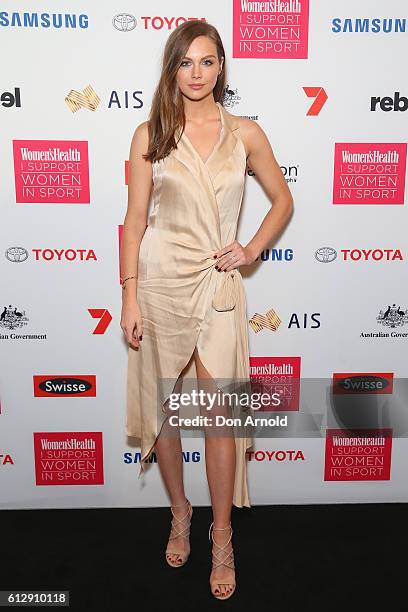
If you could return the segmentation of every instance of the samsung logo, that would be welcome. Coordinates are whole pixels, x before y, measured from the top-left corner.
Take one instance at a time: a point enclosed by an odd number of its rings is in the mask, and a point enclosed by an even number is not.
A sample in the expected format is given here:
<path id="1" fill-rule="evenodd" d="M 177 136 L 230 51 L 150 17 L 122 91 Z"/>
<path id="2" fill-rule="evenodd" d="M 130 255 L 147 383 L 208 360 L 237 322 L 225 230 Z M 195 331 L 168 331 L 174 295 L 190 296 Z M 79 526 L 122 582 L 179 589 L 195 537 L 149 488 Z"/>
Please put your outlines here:
<path id="1" fill-rule="evenodd" d="M 332 19 L 332 30 L 334 33 L 345 32 L 363 33 L 372 32 L 376 33 L 381 32 L 388 33 L 399 32 L 406 33 L 406 18 L 401 19 L 383 18 L 384 19 L 376 18 L 372 19 L 348 18 L 344 19 L 338 18 Z"/>
<path id="2" fill-rule="evenodd" d="M 55 13 L 17 12 L 0 12 L 0 26 L 5 27 L 34 28 L 79 29 L 88 29 L 88 16 L 84 14 Z"/>
<path id="3" fill-rule="evenodd" d="M 255 261 L 259 260 L 264 261 L 292 261 L 294 257 L 293 250 L 289 248 L 283 249 L 274 248 L 270 249 L 269 248 L 263 250 L 260 255 Z"/>

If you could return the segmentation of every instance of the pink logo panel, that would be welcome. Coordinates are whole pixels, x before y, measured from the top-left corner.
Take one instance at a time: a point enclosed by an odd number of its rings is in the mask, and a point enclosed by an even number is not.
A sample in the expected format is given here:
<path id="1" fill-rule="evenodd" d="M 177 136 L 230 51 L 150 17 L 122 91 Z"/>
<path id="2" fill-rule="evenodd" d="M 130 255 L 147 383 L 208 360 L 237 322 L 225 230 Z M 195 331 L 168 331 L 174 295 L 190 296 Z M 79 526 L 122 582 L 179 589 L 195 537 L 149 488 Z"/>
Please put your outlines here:
<path id="1" fill-rule="evenodd" d="M 27 140 L 13 140 L 13 147 L 15 178 L 16 203 L 90 204 L 88 150 L 88 141 L 65 141 L 45 140 L 41 141 Z"/>
<path id="2" fill-rule="evenodd" d="M 103 457 L 102 432 L 34 432 L 34 448 L 36 485 L 97 485 L 104 484 Z"/>
<path id="3" fill-rule="evenodd" d="M 260 2 L 245 0 L 233 0 L 233 58 L 272 59 L 308 59 L 308 40 L 309 0 L 272 0 L 268 2 Z"/>
<path id="4" fill-rule="evenodd" d="M 345 429 L 327 429 L 326 434 L 325 464 L 324 481 L 390 480 L 391 464 L 392 429 L 359 430 L 349 431 Z"/>
<path id="5" fill-rule="evenodd" d="M 404 205 L 407 143 L 335 143 L 333 194 L 333 204 L 355 204 Z"/>

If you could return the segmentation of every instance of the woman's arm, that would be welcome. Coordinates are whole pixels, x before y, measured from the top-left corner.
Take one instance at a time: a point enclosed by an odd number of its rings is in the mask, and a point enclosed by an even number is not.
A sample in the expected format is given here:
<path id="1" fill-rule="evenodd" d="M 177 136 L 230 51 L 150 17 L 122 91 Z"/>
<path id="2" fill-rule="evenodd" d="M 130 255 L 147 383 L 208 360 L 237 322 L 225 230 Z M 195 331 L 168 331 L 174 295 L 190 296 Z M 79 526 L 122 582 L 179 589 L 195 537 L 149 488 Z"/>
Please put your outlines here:
<path id="1" fill-rule="evenodd" d="M 148 123 L 144 122 L 137 127 L 133 136 L 131 144 L 128 169 L 128 205 L 123 227 L 121 245 L 120 268 L 122 279 L 138 275 L 138 265 L 140 244 L 147 226 L 147 216 L 152 186 L 152 164 L 141 156 L 148 151 Z M 139 348 L 143 332 L 143 324 L 142 315 L 137 299 L 137 278 L 131 278 L 126 281 L 122 290 L 122 311 L 120 324 L 128 343 L 134 348 Z"/>
<path id="2" fill-rule="evenodd" d="M 245 118 L 239 118 L 241 135 L 247 155 L 247 162 L 256 175 L 272 204 L 272 208 L 265 216 L 257 232 L 248 244 L 244 248 L 237 240 L 213 254 L 217 259 L 216 269 L 222 272 L 228 272 L 242 265 L 248 265 L 253 263 L 267 245 L 275 241 L 293 213 L 293 199 L 281 169 L 276 160 L 267 136 L 259 125 L 255 121 Z"/>
<path id="3" fill-rule="evenodd" d="M 150 161 L 146 161 L 142 156 L 148 149 L 148 121 L 140 124 L 135 131 L 131 143 L 128 167 L 128 204 L 123 226 L 121 245 L 120 270 L 123 279 L 129 276 L 138 276 L 138 261 L 140 244 L 146 229 L 148 208 L 150 199 L 152 184 L 152 166 Z M 122 294 L 124 303 L 135 303 L 137 282 L 134 277 L 126 281 Z"/>
<path id="4" fill-rule="evenodd" d="M 274 242 L 288 222 L 293 212 L 293 199 L 290 191 L 281 169 L 276 160 L 270 143 L 265 133 L 258 123 L 246 118 L 240 118 L 242 138 L 247 152 L 247 163 L 256 175 L 272 204 L 272 208 L 267 213 L 258 230 L 245 249 L 251 260 L 255 261 L 265 247 Z"/>

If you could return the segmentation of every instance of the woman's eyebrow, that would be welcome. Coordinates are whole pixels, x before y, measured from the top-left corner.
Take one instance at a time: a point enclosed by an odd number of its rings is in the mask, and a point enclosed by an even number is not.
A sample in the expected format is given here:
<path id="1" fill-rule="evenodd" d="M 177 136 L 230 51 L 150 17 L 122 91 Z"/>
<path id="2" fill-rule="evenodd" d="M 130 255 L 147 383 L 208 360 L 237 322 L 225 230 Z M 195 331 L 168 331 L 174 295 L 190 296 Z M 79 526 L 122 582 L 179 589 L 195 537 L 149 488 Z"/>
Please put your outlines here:
<path id="1" fill-rule="evenodd" d="M 200 59 L 205 59 L 210 57 L 215 58 L 215 56 L 211 54 L 204 56 Z M 183 59 L 191 59 L 190 57 L 186 56 L 184 56 Z"/>

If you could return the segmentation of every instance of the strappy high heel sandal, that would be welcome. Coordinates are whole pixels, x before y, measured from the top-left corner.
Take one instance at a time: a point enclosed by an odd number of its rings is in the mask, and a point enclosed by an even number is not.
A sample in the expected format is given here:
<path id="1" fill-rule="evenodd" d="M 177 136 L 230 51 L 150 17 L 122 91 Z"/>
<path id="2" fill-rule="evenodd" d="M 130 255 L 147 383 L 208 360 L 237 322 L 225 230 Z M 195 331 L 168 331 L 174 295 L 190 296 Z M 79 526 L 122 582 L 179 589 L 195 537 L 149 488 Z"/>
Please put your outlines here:
<path id="1" fill-rule="evenodd" d="M 219 566 L 223 565 L 231 569 L 235 570 L 234 557 L 233 549 L 231 548 L 230 552 L 225 554 L 225 549 L 232 539 L 233 530 L 230 523 L 226 528 L 214 528 L 212 522 L 209 529 L 209 539 L 217 548 L 217 550 L 212 552 L 213 559 L 212 560 L 212 570 Z M 236 588 L 235 578 L 233 582 L 224 583 L 216 580 L 210 581 L 211 591 L 214 596 L 218 599 L 223 600 L 227 599 L 232 596 Z M 230 534 L 229 538 L 225 544 L 221 545 L 216 542 L 211 531 L 211 527 L 213 530 L 223 530 L 230 529 Z M 223 596 L 221 593 L 220 585 L 227 585 L 233 587 L 231 591 Z M 220 559 L 219 553 L 224 553 L 225 557 L 226 558 Z M 218 585 L 219 594 L 215 593 L 215 585 Z M 214 563 L 214 556 L 216 560 Z"/>
<path id="2" fill-rule="evenodd" d="M 170 506 L 173 517 L 171 525 L 172 525 L 169 541 L 178 537 L 181 537 L 187 540 L 190 534 L 190 526 L 193 510 L 190 501 L 186 499 L 185 503 L 180 505 Z M 166 550 L 165 554 L 167 563 L 172 567 L 180 567 L 184 565 L 188 559 L 189 555 L 184 552 L 172 551 L 173 552 Z M 178 517 L 174 514 L 173 509 L 179 507 L 187 507 L 187 513 L 182 517 Z M 179 526 L 189 517 L 189 524 L 180 529 Z M 173 561 L 170 557 L 174 555 L 178 555 L 177 560 Z"/>

